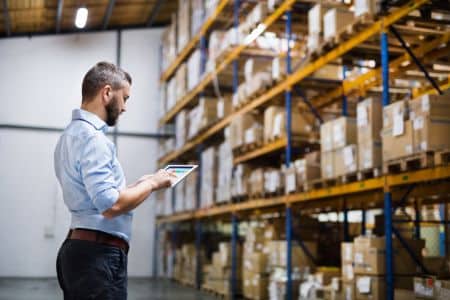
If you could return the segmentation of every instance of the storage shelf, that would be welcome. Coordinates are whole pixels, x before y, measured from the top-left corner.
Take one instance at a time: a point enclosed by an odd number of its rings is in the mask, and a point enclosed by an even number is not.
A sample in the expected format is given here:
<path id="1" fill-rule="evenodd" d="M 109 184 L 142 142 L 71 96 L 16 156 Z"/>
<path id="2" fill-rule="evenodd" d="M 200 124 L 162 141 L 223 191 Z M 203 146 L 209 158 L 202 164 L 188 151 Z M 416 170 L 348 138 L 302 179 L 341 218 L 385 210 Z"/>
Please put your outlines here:
<path id="1" fill-rule="evenodd" d="M 230 124 L 231 120 L 238 115 L 249 112 L 268 102 L 308 76 L 315 72 L 327 64 L 335 60 L 376 34 L 384 30 L 394 23 L 422 5 L 428 2 L 428 0 L 414 0 L 407 4 L 397 9 L 390 14 L 381 18 L 365 29 L 322 56 L 295 71 L 294 73 L 278 83 L 266 92 L 223 119 L 206 131 L 202 133 L 187 143 L 180 149 L 166 155 L 159 160 L 160 165 L 166 164 L 184 155 L 193 149 L 198 145 L 214 135 Z M 212 79 L 212 75 L 210 72 L 198 86 L 181 100 L 161 121 L 162 124 L 167 122 L 173 118 L 176 114 L 192 100 L 194 96 L 201 92 Z M 331 92 L 323 101 L 331 97 L 335 98 L 343 94 L 345 90 L 358 87 L 362 82 L 366 82 L 369 75 L 362 74 L 360 79 L 355 79 L 356 83 L 349 83 L 349 87 L 345 89 L 339 88 Z M 245 46 L 240 46 L 232 51 L 225 61 L 213 72 L 214 76 L 219 72 L 230 62 L 239 55 Z M 285 1 L 264 23 L 270 20 L 272 22 L 291 6 L 293 1 Z M 441 37 L 448 40 L 449 34 L 447 33 Z M 377 72 L 369 73 L 375 76 L 380 76 Z M 279 16 L 274 14 L 279 12 Z M 430 46 L 425 48 L 430 50 Z"/>
<path id="2" fill-rule="evenodd" d="M 320 207 L 322 203 L 321 200 L 334 199 L 346 196 L 376 191 L 381 192 L 411 184 L 431 183 L 441 180 L 450 178 L 450 166 L 439 166 L 431 168 L 397 174 L 387 175 L 375 178 L 339 185 L 293 194 L 279 196 L 277 197 L 256 199 L 234 204 L 232 203 L 198 210 L 191 212 L 182 213 L 164 217 L 159 217 L 157 220 L 158 224 L 179 222 L 212 217 L 222 215 L 233 213 L 237 213 L 273 207 L 291 205 L 302 202 L 309 201 L 312 207 L 316 206 Z M 450 182 L 443 186 L 447 192 L 450 193 Z"/>
<path id="3" fill-rule="evenodd" d="M 204 36 L 213 24 L 217 18 L 231 0 L 221 0 L 213 12 L 206 20 L 201 27 L 199 31 L 189 42 L 177 56 L 176 58 L 162 74 L 160 79 L 161 83 L 166 81 L 173 75 L 175 71 L 180 65 L 187 57 L 192 51 L 200 40 L 202 36 Z"/>
<path id="4" fill-rule="evenodd" d="M 234 48 L 229 53 L 214 70 L 205 75 L 199 84 L 192 90 L 187 93 L 183 98 L 178 101 L 176 105 L 163 116 L 160 120 L 160 125 L 163 125 L 171 121 L 175 116 L 179 112 L 188 105 L 195 100 L 196 96 L 208 85 L 212 82 L 214 78 L 244 51 L 248 44 L 252 42 L 280 17 L 295 3 L 295 0 L 285 0 L 280 6 L 249 34 L 246 40 L 246 44 L 242 44 Z"/>

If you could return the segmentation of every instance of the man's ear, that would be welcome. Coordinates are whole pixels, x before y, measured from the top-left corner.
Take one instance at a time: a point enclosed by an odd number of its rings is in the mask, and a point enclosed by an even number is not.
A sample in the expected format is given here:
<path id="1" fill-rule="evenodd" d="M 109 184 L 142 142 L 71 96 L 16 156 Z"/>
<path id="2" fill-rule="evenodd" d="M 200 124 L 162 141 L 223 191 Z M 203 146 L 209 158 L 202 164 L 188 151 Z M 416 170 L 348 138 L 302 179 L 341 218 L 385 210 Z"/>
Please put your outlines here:
<path id="1" fill-rule="evenodd" d="M 106 84 L 102 90 L 102 101 L 104 104 L 108 104 L 111 98 L 112 90 L 111 86 Z"/>

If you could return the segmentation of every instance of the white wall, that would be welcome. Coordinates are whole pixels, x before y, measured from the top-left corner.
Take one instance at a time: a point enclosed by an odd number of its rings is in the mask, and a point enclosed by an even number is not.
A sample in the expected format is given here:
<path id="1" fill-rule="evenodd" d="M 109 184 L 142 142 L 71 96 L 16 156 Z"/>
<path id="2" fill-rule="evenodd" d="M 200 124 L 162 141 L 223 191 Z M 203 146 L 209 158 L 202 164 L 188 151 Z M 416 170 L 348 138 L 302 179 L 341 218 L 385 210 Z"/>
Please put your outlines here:
<path id="1" fill-rule="evenodd" d="M 68 230 L 70 216 L 64 204 L 53 170 L 53 150 L 60 133 L 22 130 L 0 129 L 0 197 L 2 205 L 0 212 L 0 277 L 55 277 L 55 259 L 57 251 Z M 57 127 L 65 127 L 70 120 L 72 108 L 79 107 L 81 96 L 81 80 L 86 71 L 99 60 L 116 61 L 117 32 L 102 33 L 6 39 L 0 40 L 0 97 L 2 104 L 0 111 L 0 124 L 12 124 Z M 133 30 L 122 32 L 121 65 L 134 77 L 128 109 L 119 123 L 119 131 L 156 132 L 157 76 L 160 30 Z M 133 228 L 133 237 L 129 259 L 129 276 L 150 276 L 152 271 L 152 257 L 154 225 L 153 203 L 149 201 L 136 210 Z M 157 141 L 126 137 L 118 137 L 119 158 L 125 170 L 127 181 L 131 182 L 145 173 L 154 171 L 156 164 Z"/>

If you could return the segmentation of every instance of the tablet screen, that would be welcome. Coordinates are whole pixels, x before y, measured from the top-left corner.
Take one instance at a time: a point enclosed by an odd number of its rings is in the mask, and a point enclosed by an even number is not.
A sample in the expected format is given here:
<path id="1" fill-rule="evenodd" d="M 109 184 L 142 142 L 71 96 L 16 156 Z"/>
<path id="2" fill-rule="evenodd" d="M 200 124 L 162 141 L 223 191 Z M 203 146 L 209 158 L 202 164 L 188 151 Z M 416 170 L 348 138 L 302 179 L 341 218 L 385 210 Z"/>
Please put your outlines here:
<path id="1" fill-rule="evenodd" d="M 197 165 L 169 165 L 165 167 L 166 172 L 167 171 L 171 171 L 174 172 L 177 178 L 174 181 L 173 180 L 171 185 L 172 187 L 182 180 L 191 172 L 196 168 L 197 168 Z"/>

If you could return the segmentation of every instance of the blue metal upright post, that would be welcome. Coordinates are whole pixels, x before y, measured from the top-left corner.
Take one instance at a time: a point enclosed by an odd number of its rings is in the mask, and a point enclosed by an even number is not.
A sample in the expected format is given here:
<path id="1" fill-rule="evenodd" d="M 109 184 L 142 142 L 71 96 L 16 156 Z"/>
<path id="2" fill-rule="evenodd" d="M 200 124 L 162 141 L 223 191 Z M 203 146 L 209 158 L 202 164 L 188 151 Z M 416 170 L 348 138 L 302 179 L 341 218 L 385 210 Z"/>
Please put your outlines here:
<path id="1" fill-rule="evenodd" d="M 286 300 L 292 300 L 292 267 L 291 263 L 292 247 L 292 216 L 291 207 L 287 205 L 286 210 L 286 273 L 287 277 L 286 284 Z M 287 168 L 290 166 L 291 158 L 291 152 L 292 140 L 291 133 L 291 113 L 292 108 L 291 97 L 291 86 L 285 92 L 286 120 L 286 136 L 287 138 L 285 164 Z M 287 10 L 285 14 L 286 16 L 286 40 L 287 44 L 286 65 L 286 73 L 288 76 L 292 73 L 291 64 L 291 53 L 290 46 L 292 38 L 291 33 L 291 11 Z"/>
<path id="2" fill-rule="evenodd" d="M 349 232 L 349 228 L 348 213 L 347 202 L 348 201 L 344 200 L 343 218 L 343 222 L 344 240 L 345 242 L 349 242 L 350 241 Z"/>
<path id="3" fill-rule="evenodd" d="M 236 214 L 232 213 L 232 226 L 231 247 L 231 273 L 230 286 L 231 292 L 230 290 L 231 299 L 236 299 L 237 297 L 237 254 L 238 232 L 238 219 Z"/>
<path id="4" fill-rule="evenodd" d="M 291 207 L 287 205 L 286 210 L 286 240 L 287 244 L 286 255 L 286 271 L 287 275 L 286 288 L 286 300 L 291 300 L 292 298 L 292 250 L 291 252 L 292 246 L 292 214 Z"/>
<path id="5" fill-rule="evenodd" d="M 417 199 L 416 199 L 414 203 L 415 214 L 414 227 L 414 236 L 416 239 L 420 239 L 421 234 L 420 231 L 420 210 Z"/>
<path id="6" fill-rule="evenodd" d="M 289 88 L 285 93 L 286 118 L 286 134 L 287 138 L 286 151 L 286 167 L 289 167 L 291 160 L 291 146 L 292 141 L 291 132 L 291 118 L 292 114 L 291 109 L 292 111 L 291 96 L 291 89 Z M 290 49 L 291 39 L 291 12 L 289 9 L 286 13 L 286 39 L 287 43 L 286 66 L 286 71 L 287 75 L 292 74 L 291 63 L 291 53 Z"/>
<path id="7" fill-rule="evenodd" d="M 238 231 L 238 219 L 236 214 L 232 213 L 231 219 L 232 223 L 231 249 L 231 270 L 230 287 L 230 291 L 231 299 L 237 299 L 237 253 Z M 239 14 L 240 0 L 234 0 L 233 17 L 233 26 L 235 31 L 235 35 L 236 43 L 239 43 L 238 27 L 239 25 Z M 238 59 L 233 60 L 233 94 L 236 95 L 238 90 L 239 82 L 239 70 Z"/>
<path id="8" fill-rule="evenodd" d="M 195 238 L 196 256 L 196 285 L 197 289 L 201 289 L 202 277 L 202 271 L 201 273 L 202 267 L 202 263 L 201 246 L 202 226 L 201 221 L 197 219 L 195 226 L 196 226 L 195 230 L 196 234 Z"/>
<path id="9" fill-rule="evenodd" d="M 446 243 L 447 235 L 446 236 L 447 231 L 446 229 L 448 225 L 446 222 L 447 216 L 447 212 L 446 214 L 447 208 L 446 210 L 447 206 L 446 204 L 439 204 L 439 211 L 441 223 L 439 227 L 439 252 L 440 256 L 446 256 L 447 252 L 447 247 Z"/>
<path id="10" fill-rule="evenodd" d="M 393 256 L 392 235 L 392 200 L 389 188 L 385 185 L 384 196 L 384 204 L 385 226 L 386 257 L 386 300 L 393 300 L 394 298 Z M 381 34 L 381 56 L 382 78 L 382 102 L 383 106 L 389 105 L 390 101 L 389 94 L 389 59 L 388 38 L 387 33 L 383 30 Z"/>
<path id="11" fill-rule="evenodd" d="M 348 112 L 347 97 L 344 91 L 342 99 L 342 115 L 344 116 L 348 116 Z M 344 65 L 342 66 L 342 70 L 343 82 L 344 82 L 346 78 L 346 73 L 347 69 L 346 65 Z"/>
<path id="12" fill-rule="evenodd" d="M 365 235 L 366 233 L 366 211 L 367 210 L 363 209 L 361 211 L 361 235 Z"/>

